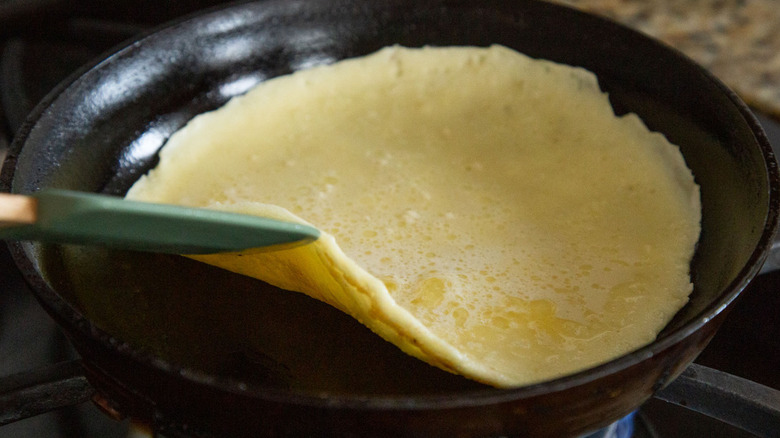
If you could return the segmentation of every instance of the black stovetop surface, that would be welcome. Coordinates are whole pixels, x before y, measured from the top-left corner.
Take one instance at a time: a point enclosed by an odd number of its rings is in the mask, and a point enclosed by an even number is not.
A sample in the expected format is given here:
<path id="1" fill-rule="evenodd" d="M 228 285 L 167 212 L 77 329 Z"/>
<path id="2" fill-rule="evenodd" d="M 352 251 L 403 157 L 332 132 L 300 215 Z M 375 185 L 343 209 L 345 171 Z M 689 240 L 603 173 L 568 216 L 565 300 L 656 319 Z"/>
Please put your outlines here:
<path id="1" fill-rule="evenodd" d="M 0 0 L 0 145 L 0 151 L 4 150 L 25 117 L 37 102 L 62 79 L 81 66 L 94 60 L 117 44 L 156 24 L 220 2 L 215 0 L 182 0 L 166 2 L 152 2 L 143 0 L 106 2 L 84 1 L 75 6 L 59 0 L 34 0 L 18 1 Z M 717 335 L 695 362 L 780 389 L 780 271 L 759 276 L 741 297 Z M 0 245 L 0 377 L 74 358 L 75 354 L 55 324 L 38 305 L 14 267 L 5 245 Z M 108 419 L 91 402 L 6 425 L 0 428 L 0 438 L 79 437 L 128 437 L 128 424 Z M 746 437 L 751 435 L 718 421 L 653 398 L 639 410 L 634 437 Z M 780 150 L 780 124 L 758 114 L 774 148 Z"/>

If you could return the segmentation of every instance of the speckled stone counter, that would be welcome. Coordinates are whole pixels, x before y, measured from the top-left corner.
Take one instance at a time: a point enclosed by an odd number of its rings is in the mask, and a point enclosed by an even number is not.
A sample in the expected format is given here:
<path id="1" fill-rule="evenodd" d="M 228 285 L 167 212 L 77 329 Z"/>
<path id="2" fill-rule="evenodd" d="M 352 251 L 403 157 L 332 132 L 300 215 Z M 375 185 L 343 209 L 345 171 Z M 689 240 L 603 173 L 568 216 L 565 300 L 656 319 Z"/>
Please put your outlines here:
<path id="1" fill-rule="evenodd" d="M 780 121 L 780 1 L 776 0 L 550 0 L 589 12 L 605 16 L 656 38 L 678 49 L 708 69 L 742 97 L 752 107 Z"/>

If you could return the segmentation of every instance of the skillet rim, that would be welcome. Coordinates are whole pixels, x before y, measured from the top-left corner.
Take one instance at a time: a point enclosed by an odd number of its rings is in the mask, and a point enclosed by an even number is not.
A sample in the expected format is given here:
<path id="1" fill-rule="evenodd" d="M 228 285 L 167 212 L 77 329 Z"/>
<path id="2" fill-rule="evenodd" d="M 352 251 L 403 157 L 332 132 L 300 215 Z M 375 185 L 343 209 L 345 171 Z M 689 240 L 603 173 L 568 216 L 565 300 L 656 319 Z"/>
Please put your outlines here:
<path id="1" fill-rule="evenodd" d="M 271 401 L 318 407 L 335 407 L 361 410 L 383 409 L 420 410 L 479 406 L 529 398 L 581 386 L 630 367 L 650 358 L 677 344 L 706 325 L 711 320 L 725 311 L 758 273 L 770 250 L 777 228 L 780 211 L 780 174 L 775 156 L 761 125 L 746 104 L 729 88 L 716 77 L 677 49 L 610 19 L 578 10 L 570 6 L 549 3 L 546 7 L 564 9 L 598 22 L 599 27 L 616 27 L 661 48 L 677 61 L 695 68 L 702 78 L 713 83 L 740 113 L 750 129 L 764 159 L 767 184 L 767 211 L 762 232 L 747 262 L 714 300 L 689 321 L 647 345 L 597 366 L 558 378 L 515 388 L 484 388 L 431 395 L 352 395 L 323 393 L 309 390 L 282 390 L 244 383 L 234 378 L 216 376 L 187 367 L 180 366 L 143 352 L 103 331 L 54 290 L 38 273 L 36 263 L 28 257 L 24 242 L 9 242 L 8 246 L 17 265 L 46 309 L 64 315 L 77 331 L 124 357 L 197 384 L 240 395 Z M 35 106 L 15 135 L 0 176 L 0 189 L 12 192 L 17 160 L 29 135 L 58 98 L 82 78 L 89 71 L 101 68 L 145 41 L 184 26 L 192 26 L 197 22 L 211 19 L 213 15 L 247 6 L 277 3 L 282 4 L 281 0 L 247 0 L 216 6 L 192 13 L 151 29 L 114 47 L 99 57 L 97 61 L 88 63 L 72 73 Z M 48 302 L 43 303 L 40 294 L 47 294 Z M 58 305 L 52 306 L 52 299 Z"/>

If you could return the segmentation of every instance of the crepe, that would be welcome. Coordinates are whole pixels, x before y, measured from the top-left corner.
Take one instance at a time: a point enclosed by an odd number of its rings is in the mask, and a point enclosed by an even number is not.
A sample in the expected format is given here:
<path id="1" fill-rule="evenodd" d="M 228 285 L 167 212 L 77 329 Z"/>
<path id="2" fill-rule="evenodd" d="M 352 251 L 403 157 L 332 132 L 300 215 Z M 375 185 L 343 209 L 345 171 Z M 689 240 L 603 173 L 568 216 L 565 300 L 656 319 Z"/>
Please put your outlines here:
<path id="1" fill-rule="evenodd" d="M 135 184 L 126 197 L 138 200 L 215 208 L 309 223 L 323 231 L 321 238 L 311 244 L 273 251 L 252 250 L 193 258 L 321 300 L 347 313 L 409 354 L 445 370 L 498 387 L 514 387 L 544 381 L 594 366 L 650 343 L 685 302 L 692 289 L 688 269 L 699 233 L 700 209 L 698 188 L 678 148 L 659 134 L 650 132 L 636 115 L 616 116 L 594 75 L 582 69 L 531 58 L 502 46 L 426 48 L 387 47 L 373 54 L 268 80 L 217 110 L 198 116 L 171 138 L 160 152 L 160 164 Z"/>

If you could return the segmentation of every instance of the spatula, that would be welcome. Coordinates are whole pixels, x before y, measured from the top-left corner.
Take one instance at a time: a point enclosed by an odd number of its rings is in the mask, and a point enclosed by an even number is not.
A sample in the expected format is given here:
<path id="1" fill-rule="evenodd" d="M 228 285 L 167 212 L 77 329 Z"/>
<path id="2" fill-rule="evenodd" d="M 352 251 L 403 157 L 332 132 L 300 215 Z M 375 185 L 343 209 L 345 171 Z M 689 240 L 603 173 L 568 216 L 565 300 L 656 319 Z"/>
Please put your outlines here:
<path id="1" fill-rule="evenodd" d="M 311 226 L 255 216 L 204 209 L 131 201 L 111 196 L 64 190 L 46 189 L 29 196 L 0 193 L 0 239 L 31 240 L 53 243 L 64 243 L 90 245 L 101 245 L 142 251 L 181 254 L 203 254 L 233 251 L 315 240 L 319 237 L 319 231 Z"/>

